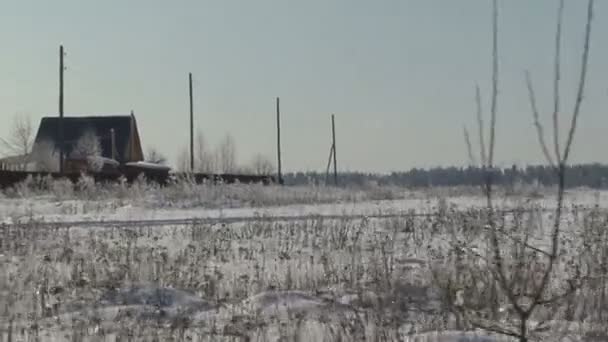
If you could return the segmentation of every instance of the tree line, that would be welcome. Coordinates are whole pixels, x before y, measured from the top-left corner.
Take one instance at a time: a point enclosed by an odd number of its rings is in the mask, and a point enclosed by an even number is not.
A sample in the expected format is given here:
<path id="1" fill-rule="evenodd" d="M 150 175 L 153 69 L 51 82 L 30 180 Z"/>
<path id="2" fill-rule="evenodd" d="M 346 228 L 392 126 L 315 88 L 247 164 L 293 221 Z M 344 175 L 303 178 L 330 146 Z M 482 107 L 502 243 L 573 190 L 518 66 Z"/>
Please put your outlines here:
<path id="1" fill-rule="evenodd" d="M 486 173 L 481 167 L 435 167 L 427 169 L 416 168 L 403 172 L 394 172 L 387 174 L 356 172 L 339 172 L 339 183 L 344 186 L 363 186 L 371 184 L 376 184 L 382 186 L 397 186 L 413 188 L 420 188 L 442 186 L 482 186 L 485 182 Z M 558 184 L 558 178 L 550 165 L 534 165 L 519 167 L 514 165 L 509 168 L 493 168 L 492 173 L 493 183 L 500 186 L 511 187 L 520 184 L 539 186 L 553 186 Z M 587 187 L 597 189 L 608 188 L 608 165 L 597 163 L 566 166 L 566 187 L 570 188 L 577 187 Z M 293 172 L 284 174 L 285 184 L 292 185 L 326 184 L 327 177 L 325 173 L 317 172 Z"/>

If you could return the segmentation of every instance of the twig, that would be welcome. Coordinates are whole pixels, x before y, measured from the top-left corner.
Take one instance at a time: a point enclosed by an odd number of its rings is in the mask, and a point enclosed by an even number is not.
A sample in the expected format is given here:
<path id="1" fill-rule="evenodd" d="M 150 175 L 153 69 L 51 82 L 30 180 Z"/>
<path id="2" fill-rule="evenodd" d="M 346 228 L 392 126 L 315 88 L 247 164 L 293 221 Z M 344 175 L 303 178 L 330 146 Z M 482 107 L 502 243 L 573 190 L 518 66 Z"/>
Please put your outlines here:
<path id="1" fill-rule="evenodd" d="M 499 231 L 499 232 L 502 236 L 506 237 L 517 244 L 525 247 L 526 248 L 546 256 L 550 256 L 550 253 L 538 248 L 531 245 L 523 241 L 522 241 L 518 238 L 512 236 L 505 232 Z M 490 228 L 484 227 L 485 230 L 489 229 Z"/>
<path id="2" fill-rule="evenodd" d="M 510 336 L 518 339 L 521 337 L 518 333 L 502 328 L 491 322 L 483 322 L 479 320 L 469 318 L 467 319 L 473 327 L 487 331 L 507 336 Z"/>
<path id="3" fill-rule="evenodd" d="M 547 146 L 545 142 L 543 128 L 540 122 L 538 109 L 536 103 L 536 99 L 535 94 L 530 75 L 531 74 L 526 70 L 525 75 L 529 96 L 534 122 L 537 132 L 538 139 L 543 153 L 549 164 L 555 169 L 555 164 L 551 156 Z"/>

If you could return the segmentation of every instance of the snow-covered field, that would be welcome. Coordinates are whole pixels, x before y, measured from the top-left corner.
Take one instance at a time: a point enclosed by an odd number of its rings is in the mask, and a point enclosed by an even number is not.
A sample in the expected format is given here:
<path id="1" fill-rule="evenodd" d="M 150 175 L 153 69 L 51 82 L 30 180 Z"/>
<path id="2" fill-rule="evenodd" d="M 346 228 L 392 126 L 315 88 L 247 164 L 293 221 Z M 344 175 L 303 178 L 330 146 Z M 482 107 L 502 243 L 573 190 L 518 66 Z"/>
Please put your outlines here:
<path id="1" fill-rule="evenodd" d="M 16 195 L 9 197 L 0 195 L 0 223 L 26 222 L 31 220 L 49 222 L 175 219 L 270 216 L 339 215 L 356 215 L 399 214 L 411 211 L 418 213 L 434 213 L 440 204 L 459 210 L 485 207 L 485 200 L 476 189 L 425 192 L 397 189 L 377 190 L 379 188 L 329 191 L 325 188 L 303 187 L 286 190 L 280 188 L 245 185 L 236 186 L 226 185 L 220 190 L 211 186 L 187 187 L 182 198 L 157 189 L 146 189 L 126 190 L 124 196 L 116 198 L 114 193 L 107 194 L 102 191 L 80 194 L 67 191 L 68 195 L 28 193 L 24 196 Z M 519 195 L 497 198 L 496 206 L 505 209 L 522 207 L 555 208 L 555 203 L 551 189 L 546 189 L 534 196 L 523 196 Z M 564 206 L 608 207 L 608 191 L 578 189 L 569 191 Z"/>
<path id="2" fill-rule="evenodd" d="M 27 188 L 0 195 L 0 261 L 5 271 L 0 273 L 0 325 L 2 341 L 38 340 L 43 341 L 167 341 L 214 341 L 218 340 L 269 341 L 504 341 L 508 339 L 477 331 L 451 314 L 454 303 L 452 295 L 461 291 L 470 297 L 477 286 L 461 276 L 471 270 L 463 268 L 461 257 L 454 254 L 454 243 L 483 251 L 484 224 L 479 217 L 461 211 L 484 206 L 484 199 L 472 189 L 431 190 L 411 192 L 404 189 L 380 189 L 285 188 L 237 185 L 188 187 L 172 189 L 138 187 L 113 189 L 91 187 L 59 193 Z M 569 191 L 564 225 L 569 241 L 565 246 L 566 255 L 577 255 L 587 267 L 601 265 L 604 256 L 601 241 L 577 241 L 583 232 L 604 228 L 608 193 L 583 190 Z M 597 318 L 606 310 L 598 296 L 607 291 L 605 286 L 577 292 L 576 305 L 563 301 L 571 313 L 551 317 L 554 323 L 537 335 L 541 338 L 591 341 L 589 330 L 602 330 Z M 48 228 L 39 222 L 56 222 L 257 216 L 311 216 L 307 220 L 293 221 L 174 225 L 148 227 L 128 226 L 98 229 L 93 226 Z M 554 208 L 551 189 L 500 196 L 496 203 L 498 208 Z M 538 211 L 515 218 L 504 216 L 507 224 L 534 226 L 537 245 L 543 247 L 543 227 L 550 226 L 551 214 Z M 431 217 L 369 218 L 348 218 L 353 214 L 374 215 L 406 212 L 433 213 Z M 510 308 L 502 306 L 500 321 L 508 326 Z M 315 215 L 342 215 L 342 218 L 320 219 Z M 471 266 L 474 271 L 483 272 L 483 266 Z M 53 185 L 52 190 L 65 189 L 65 185 Z M 15 221 L 27 224 L 14 227 Z M 563 307 L 550 307 L 554 312 Z"/>

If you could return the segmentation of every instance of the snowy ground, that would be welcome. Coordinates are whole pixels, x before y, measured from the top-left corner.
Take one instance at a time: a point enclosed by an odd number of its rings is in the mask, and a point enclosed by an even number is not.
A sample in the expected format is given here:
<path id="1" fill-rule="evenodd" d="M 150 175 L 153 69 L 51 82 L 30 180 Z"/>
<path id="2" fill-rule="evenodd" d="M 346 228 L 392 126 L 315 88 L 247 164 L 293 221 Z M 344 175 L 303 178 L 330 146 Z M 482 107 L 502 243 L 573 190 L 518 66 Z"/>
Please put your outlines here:
<path id="1" fill-rule="evenodd" d="M 59 341 L 169 340 L 210 341 L 224 340 L 271 341 L 295 340 L 304 341 L 364 340 L 381 341 L 507 341 L 487 334 L 456 331 L 457 325 L 447 308 L 442 288 L 432 281 L 430 271 L 437 259 L 436 252 L 448 247 L 454 236 L 448 233 L 467 220 L 451 212 L 435 218 L 349 219 L 346 215 L 406 212 L 436 213 L 446 208 L 463 209 L 485 205 L 483 197 L 470 195 L 392 191 L 388 200 L 361 191 L 329 193 L 316 189 L 282 193 L 280 188 L 270 190 L 245 187 L 241 195 L 238 188 L 218 190 L 213 194 L 191 194 L 186 197 L 208 205 L 183 205 L 174 199 L 166 205 L 156 197 L 159 192 L 140 193 L 142 200 L 133 195 L 114 201 L 104 196 L 86 200 L 74 194 L 60 200 L 56 195 L 40 194 L 22 198 L 11 196 L 0 197 L 0 222 L 31 222 L 24 228 L 15 229 L 1 224 L 0 261 L 5 271 L 0 274 L 0 341 L 28 340 Z M 309 220 L 294 222 L 244 222 L 231 224 L 152 227 L 121 227 L 102 229 L 73 227 L 48 229 L 36 226 L 36 221 L 125 220 L 251 216 L 255 215 L 285 216 L 311 215 Z M 500 197 L 496 205 L 503 209 L 521 206 L 549 208 L 554 206 L 549 190 L 540 195 Z M 608 204 L 608 192 L 570 191 L 567 206 L 604 207 Z M 312 215 L 345 215 L 344 219 L 318 220 Z M 286 198 L 289 205 L 277 206 L 272 199 L 273 191 L 277 198 Z M 251 200 L 251 193 L 263 194 L 265 200 Z M 572 227 L 577 227 L 576 215 L 569 212 Z M 309 203 L 320 198 L 320 204 Z"/>
<path id="2" fill-rule="evenodd" d="M 155 203 L 152 209 L 147 202 L 130 199 L 123 200 L 105 199 L 90 200 L 86 199 L 73 199 L 61 200 L 51 196 L 40 196 L 24 198 L 0 198 L 0 223 L 26 222 L 31 220 L 50 222 L 79 221 L 94 221 L 175 219 L 268 216 L 341 215 L 362 215 L 407 213 L 412 210 L 417 213 L 432 213 L 437 210 L 440 201 L 444 201 L 447 206 L 459 210 L 486 206 L 485 198 L 479 195 L 434 196 L 430 197 L 418 192 L 410 192 L 404 198 L 389 200 L 372 200 L 366 199 L 354 201 L 348 196 L 337 196 L 332 203 L 311 204 L 301 203 L 282 205 L 254 206 L 242 201 L 230 201 L 231 206 L 217 208 L 217 204 L 190 208 L 163 205 L 162 201 Z M 546 190 L 542 197 L 530 197 L 514 196 L 506 198 L 499 198 L 494 202 L 498 207 L 506 209 L 519 207 L 523 205 L 541 208 L 554 208 L 555 204 L 550 191 Z M 603 208 L 608 207 L 608 191 L 572 190 L 568 195 L 565 206 L 577 205 L 587 207 L 599 206 Z M 221 198 L 218 203 L 229 202 L 227 198 Z"/>

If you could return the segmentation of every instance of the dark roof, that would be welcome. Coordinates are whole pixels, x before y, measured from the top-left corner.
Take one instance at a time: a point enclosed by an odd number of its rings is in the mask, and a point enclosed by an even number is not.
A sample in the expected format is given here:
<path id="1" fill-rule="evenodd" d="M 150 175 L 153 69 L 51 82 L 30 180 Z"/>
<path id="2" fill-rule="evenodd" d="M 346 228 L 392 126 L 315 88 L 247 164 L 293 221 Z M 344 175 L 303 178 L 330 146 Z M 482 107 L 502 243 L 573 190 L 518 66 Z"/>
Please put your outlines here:
<path id="1" fill-rule="evenodd" d="M 137 135 L 137 127 L 134 118 L 130 115 L 116 115 L 114 116 L 96 116 L 64 117 L 63 124 L 65 155 L 69 156 L 79 138 L 87 131 L 93 131 L 100 139 L 102 150 L 102 157 L 111 158 L 112 154 L 111 129 L 114 129 L 117 154 L 115 158 L 119 161 L 128 161 L 130 157 L 128 151 L 133 134 Z M 57 150 L 59 146 L 58 132 L 59 124 L 59 119 L 56 115 L 52 117 L 42 117 L 35 141 L 36 144 L 43 142 L 52 143 Z M 131 131 L 133 127 L 134 132 Z"/>

